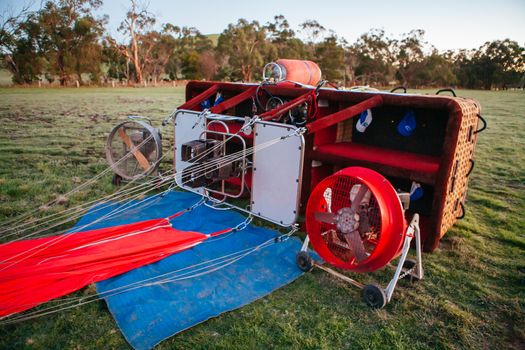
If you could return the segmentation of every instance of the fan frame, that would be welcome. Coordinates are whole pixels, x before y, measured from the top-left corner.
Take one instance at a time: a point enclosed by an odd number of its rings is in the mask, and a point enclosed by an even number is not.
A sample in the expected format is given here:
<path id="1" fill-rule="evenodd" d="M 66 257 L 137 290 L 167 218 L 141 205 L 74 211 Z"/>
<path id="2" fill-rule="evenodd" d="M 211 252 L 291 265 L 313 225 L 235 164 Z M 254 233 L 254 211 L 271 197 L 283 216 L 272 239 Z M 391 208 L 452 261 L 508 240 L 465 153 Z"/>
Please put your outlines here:
<path id="1" fill-rule="evenodd" d="M 162 144 L 159 129 L 154 128 L 149 122 L 134 118 L 131 118 L 118 124 L 113 128 L 107 138 L 105 149 L 106 155 L 106 159 L 111 168 L 114 172 L 116 174 L 127 180 L 136 180 L 147 176 L 157 169 L 159 165 L 158 160 L 162 158 Z M 136 123 L 145 129 L 153 136 L 153 140 L 155 143 L 155 149 L 157 156 L 157 160 L 146 170 L 134 176 L 130 176 L 119 169 L 120 168 L 114 164 L 119 160 L 113 158 L 111 141 L 114 140 L 116 134 L 121 127 L 129 123 Z"/>
<path id="2" fill-rule="evenodd" d="M 359 272 L 369 272 L 377 270 L 385 266 L 400 253 L 406 233 L 407 224 L 404 215 L 404 211 L 400 200 L 395 190 L 387 179 L 375 171 L 362 167 L 347 167 L 322 180 L 311 193 L 306 207 L 306 230 L 310 241 L 314 249 L 327 263 L 338 268 Z M 315 216 L 315 212 L 321 211 L 321 204 L 324 200 L 323 194 L 329 183 L 337 176 L 348 176 L 367 186 L 376 199 L 381 215 L 381 234 L 377 245 L 368 257 L 360 262 L 346 262 L 334 255 L 324 241 L 319 231 Z"/>

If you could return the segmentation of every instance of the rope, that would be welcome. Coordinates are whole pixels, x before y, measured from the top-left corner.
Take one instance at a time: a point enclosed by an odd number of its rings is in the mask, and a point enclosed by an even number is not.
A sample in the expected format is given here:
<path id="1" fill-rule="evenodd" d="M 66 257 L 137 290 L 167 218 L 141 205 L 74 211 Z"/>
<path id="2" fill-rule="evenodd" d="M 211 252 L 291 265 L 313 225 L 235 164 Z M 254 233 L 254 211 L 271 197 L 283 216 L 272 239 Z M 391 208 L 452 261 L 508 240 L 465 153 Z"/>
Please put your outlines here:
<path id="1" fill-rule="evenodd" d="M 260 145 L 249 148 L 249 152 L 244 151 L 240 151 L 226 157 L 210 162 L 204 164 L 200 166 L 204 173 L 210 168 L 214 168 L 216 164 L 225 164 L 231 161 L 239 154 L 241 154 L 241 158 L 246 155 L 254 153 L 270 146 L 287 138 L 298 134 L 299 129 L 286 136 L 270 140 Z M 35 247 L 29 249 L 14 256 L 4 260 L 0 264 L 4 264 L 4 263 L 31 251 L 37 249 L 34 253 L 10 264 L 0 270 L 1 271 L 13 266 L 17 263 L 24 260 L 51 246 L 69 237 L 69 235 L 62 236 L 59 236 L 52 240 Z M 118 208 L 119 210 L 114 209 L 109 213 L 99 218 L 88 224 L 82 226 L 69 233 L 77 232 L 91 225 L 125 210 L 129 209 L 124 204 L 123 208 Z M 135 206 L 146 200 L 159 196 L 161 194 L 157 194 L 132 205 L 131 207 Z M 244 128 L 241 128 L 240 132 Z M 163 158 L 161 157 L 159 161 Z"/>
<path id="2" fill-rule="evenodd" d="M 194 169 L 194 174 L 198 174 L 198 177 L 203 176 L 208 170 L 213 169 L 218 166 L 220 167 L 226 164 L 243 158 L 237 156 L 243 156 L 245 152 L 243 151 L 239 151 L 228 156 L 208 163 L 206 163 L 201 166 Z M 282 138 L 276 138 L 254 147 L 248 148 L 246 154 L 249 155 L 264 149 L 284 139 Z M 70 219 L 58 223 L 52 226 L 27 235 L 16 240 L 18 240 L 30 237 L 46 231 L 52 228 L 72 220 Z M 154 188 L 151 187 L 145 191 L 141 191 L 137 196 L 143 195 L 150 191 Z M 105 218 L 113 216 L 112 213 L 118 208 L 116 208 L 101 218 Z M 96 209 L 96 211 L 100 210 L 116 203 L 111 203 L 107 205 Z M 171 179 L 170 176 L 162 181 L 164 183 Z M 181 181 L 183 186 L 190 181 L 185 182 Z M 82 226 L 80 229 L 87 227 L 91 224 Z M 67 229 L 58 233 L 66 233 Z M 120 213 L 125 208 L 119 210 Z M 100 221 L 100 217 L 97 221 Z M 78 232 L 78 230 L 72 232 Z"/>
<path id="3" fill-rule="evenodd" d="M 93 213 L 113 205 L 116 203 L 126 200 L 124 197 L 132 194 L 135 195 L 140 191 L 139 196 L 154 189 L 163 185 L 174 177 L 168 177 L 159 182 L 156 178 L 143 184 L 134 187 L 126 191 L 120 192 L 104 197 L 104 199 L 96 209 L 93 209 Z M 95 199 L 94 201 L 88 202 L 85 207 L 72 211 L 72 213 L 62 215 L 53 219 L 52 221 L 61 219 L 65 219 L 50 226 L 48 226 L 37 231 L 14 240 L 14 241 L 37 235 L 79 217 L 89 209 L 89 205 L 98 202 Z M 2 239 L 8 237 L 25 232 L 47 223 L 41 223 L 30 227 L 25 228 L 22 230 L 13 232 L 7 235 L 3 235 Z M 116 202 L 115 199 L 119 199 Z"/>
<path id="4" fill-rule="evenodd" d="M 0 233 L 6 232 L 9 230 L 14 230 L 18 231 L 4 236 L 3 238 L 22 233 L 48 223 L 44 221 L 53 218 L 57 220 L 68 217 L 68 212 L 72 212 L 72 216 L 67 220 L 61 221 L 54 225 L 43 230 L 38 231 L 38 233 L 44 232 L 52 228 L 59 226 L 80 216 L 79 213 L 84 212 L 88 209 L 88 205 L 97 201 L 95 200 L 84 204 L 82 204 L 76 207 L 70 208 L 54 214 L 49 215 L 43 218 L 33 220 L 27 223 L 23 223 L 20 225 L 11 228 L 7 230 L 0 231 Z M 236 135 L 233 135 L 226 139 L 196 157 L 192 158 L 191 161 L 197 161 L 203 158 L 208 154 L 221 147 L 232 138 Z M 133 150 L 139 147 L 153 137 L 151 135 L 141 143 L 129 151 L 128 154 L 115 163 L 115 165 L 122 161 L 126 158 L 130 156 Z M 236 134 L 241 132 L 255 123 L 255 119 L 242 127 Z M 104 199 L 111 199 L 125 192 L 119 192 L 101 198 Z M 78 191 L 84 183 L 75 190 L 70 191 L 67 195 L 74 191 Z M 165 155 L 157 161 L 157 164 L 166 156 Z M 127 186 L 139 179 L 134 179 L 132 182 L 126 185 Z M 31 225 L 39 221 L 43 221 L 35 225 Z M 22 237 L 23 238 L 36 235 L 35 234 Z M 4 227 L 8 225 L 3 222 Z M 201 114 L 204 114 L 208 111 L 205 111 Z M 138 186 L 144 186 L 144 184 Z M 33 212 L 29 212 L 30 215 Z"/>
<path id="5" fill-rule="evenodd" d="M 67 215 L 66 212 L 81 210 L 83 206 L 88 206 L 94 203 L 99 203 L 103 200 L 109 199 L 121 194 L 124 194 L 129 191 L 133 191 L 138 188 L 142 187 L 150 183 L 153 183 L 157 181 L 156 177 L 154 179 L 141 184 L 129 189 L 125 189 L 139 179 L 135 179 L 129 182 L 114 193 L 86 202 L 80 204 L 43 217 L 36 218 L 31 221 L 23 223 L 17 226 L 11 227 L 10 226 L 9 230 L 19 230 L 23 227 L 22 231 L 27 230 L 27 228 L 23 228 L 24 226 L 28 226 L 36 222 L 44 220 L 55 220 L 57 216 L 62 217 Z M 33 226 L 38 226 L 42 224 L 36 224 Z M 8 232 L 5 230 L 1 232 Z"/>
<path id="6" fill-rule="evenodd" d="M 222 269 L 232 264 L 257 251 L 286 240 L 298 230 L 295 226 L 291 231 L 286 234 L 280 236 L 266 241 L 258 245 L 248 248 L 216 258 L 173 271 L 122 286 L 95 295 L 84 297 L 74 297 L 58 300 L 61 304 L 13 317 L 11 315 L 0 318 L 0 325 L 6 325 L 21 322 L 59 312 L 124 293 L 144 287 L 176 282 L 188 279 L 199 277 Z M 204 266 L 192 271 L 181 274 L 177 277 L 163 277 L 170 276 L 177 276 L 177 273 L 199 266 L 205 265 L 211 262 L 214 262 L 209 266 Z"/>
<path id="7" fill-rule="evenodd" d="M 73 194 L 90 185 L 109 172 L 113 168 L 109 165 L 106 169 L 101 172 L 85 182 L 74 188 L 62 196 L 68 197 Z M 5 227 L 12 225 L 15 222 L 20 222 L 29 217 L 39 209 L 35 209 L 27 212 L 15 218 L 6 221 L 0 224 L 0 228 L 4 228 L 0 230 L 0 234 L 6 231 Z M 118 161 L 114 163 L 114 167 L 123 161 L 130 157 L 133 153 L 141 147 L 154 136 L 151 135 L 137 145 L 131 149 L 122 157 Z M 45 206 L 51 206 L 56 204 L 57 200 L 55 199 L 43 205 Z"/>
<path id="8" fill-rule="evenodd" d="M 6 238 L 15 235 L 21 234 L 54 221 L 63 220 L 50 226 L 46 226 L 38 231 L 15 240 L 23 239 L 51 229 L 73 220 L 79 217 L 89 210 L 92 204 L 97 203 L 97 207 L 90 212 L 96 212 L 121 201 L 125 200 L 124 196 L 134 195 L 138 192 L 142 193 L 142 192 L 152 188 L 158 187 L 163 184 L 155 179 L 122 192 L 117 192 L 111 195 L 102 198 L 102 202 L 96 199 L 86 203 L 78 207 L 70 213 L 57 216 L 49 220 L 51 222 L 44 222 L 28 227 L 21 229 L 14 228 L 12 233 L 3 236 L 2 238 Z"/>
<path id="9" fill-rule="evenodd" d="M 235 136 L 231 136 L 229 139 L 225 140 L 221 143 L 219 143 L 212 148 L 204 152 L 200 155 L 191 159 L 192 161 L 196 161 L 202 158 L 208 154 L 212 152 L 219 147 L 221 147 L 229 140 Z M 153 135 L 151 135 L 138 145 L 133 148 L 128 152 L 126 156 L 122 157 L 120 160 L 113 164 L 113 167 L 117 165 L 126 158 L 131 156 L 132 152 L 151 139 Z M 62 221 L 60 223 L 39 231 L 36 233 L 40 233 L 65 223 L 81 215 L 77 215 L 76 217 L 73 217 L 68 220 Z M 25 229 L 25 230 L 34 229 L 34 228 L 42 225 L 42 223 L 39 224 Z M 167 155 L 164 155 L 159 159 L 155 165 L 159 163 Z M 75 190 L 75 192 L 79 190 L 81 186 L 85 185 L 84 183 Z M 29 225 L 31 223 L 26 223 L 19 226 Z M 83 211 L 88 208 L 82 208 L 84 209 L 79 209 L 79 211 Z M 246 125 L 241 129 L 244 129 L 250 125 Z M 17 233 L 13 233 L 6 236 L 7 237 Z M 106 171 L 105 172 L 111 169 L 111 165 Z M 54 214 L 47 217 L 55 216 L 57 214 Z M 135 179 L 131 182 L 134 182 L 139 179 Z M 65 195 L 72 193 L 72 190 Z M 4 230 L 0 232 L 0 233 L 8 231 Z M 23 237 L 33 236 L 33 234 Z M 73 214 L 73 215 L 78 214 L 78 212 Z M 99 179 L 102 175 L 100 173 Z M 65 213 L 63 217 L 66 217 Z M 43 218 L 38 220 L 44 220 Z M 3 225 L 7 225 L 4 222 Z M 91 181 L 95 179 L 94 177 Z M 31 214 L 31 212 L 28 213 Z"/>

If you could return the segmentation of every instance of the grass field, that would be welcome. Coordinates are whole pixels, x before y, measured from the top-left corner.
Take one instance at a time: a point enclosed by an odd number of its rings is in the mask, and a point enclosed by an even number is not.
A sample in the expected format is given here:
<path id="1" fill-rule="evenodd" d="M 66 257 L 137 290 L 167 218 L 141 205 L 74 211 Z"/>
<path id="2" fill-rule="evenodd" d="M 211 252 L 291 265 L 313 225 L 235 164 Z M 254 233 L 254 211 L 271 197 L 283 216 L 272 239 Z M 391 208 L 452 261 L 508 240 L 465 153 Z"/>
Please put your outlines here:
<path id="1" fill-rule="evenodd" d="M 295 282 L 252 304 L 203 323 L 162 343 L 158 349 L 251 349 L 255 348 L 298 349 L 523 349 L 525 336 L 525 93 L 515 91 L 503 92 L 459 91 L 459 95 L 476 98 L 481 102 L 489 127 L 479 138 L 476 154 L 476 167 L 471 177 L 466 217 L 450 230 L 437 251 L 424 255 L 425 280 L 417 283 L 402 280 L 392 302 L 381 310 L 373 311 L 361 302 L 359 291 L 316 269 Z M 0 88 L 0 220 L 33 209 L 67 191 L 105 168 L 104 143 L 111 126 L 129 115 L 147 115 L 158 125 L 183 99 L 182 89 L 30 89 Z M 97 302 L 57 314 L 0 329 L 0 349 L 129 349 L 103 302 Z M 69 206 L 113 191 L 110 177 L 106 176 L 98 184 L 72 197 Z M 357 277 L 366 282 L 376 281 L 386 284 L 389 273 L 377 272 Z M 92 293 L 93 289 L 87 288 L 78 294 Z M 169 139 L 171 129 L 163 134 Z M 162 167 L 169 168 L 169 159 Z"/>
<path id="2" fill-rule="evenodd" d="M 8 86 L 12 85 L 12 76 L 8 70 L 0 68 L 0 87 L 3 86 Z"/>

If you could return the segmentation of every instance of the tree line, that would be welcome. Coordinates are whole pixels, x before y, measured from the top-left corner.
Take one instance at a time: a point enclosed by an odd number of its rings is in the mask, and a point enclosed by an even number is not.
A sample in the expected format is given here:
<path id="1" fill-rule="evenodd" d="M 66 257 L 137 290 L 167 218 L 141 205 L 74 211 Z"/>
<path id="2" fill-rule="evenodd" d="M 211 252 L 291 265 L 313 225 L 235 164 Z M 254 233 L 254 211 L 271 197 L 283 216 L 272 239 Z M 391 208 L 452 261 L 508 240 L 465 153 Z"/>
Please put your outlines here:
<path id="1" fill-rule="evenodd" d="M 525 86 L 525 47 L 509 39 L 487 42 L 479 48 L 440 52 L 424 40 L 424 30 L 416 29 L 395 38 L 378 29 L 372 29 L 351 43 L 314 20 L 308 20 L 301 24 L 298 31 L 293 30 L 284 16 L 276 16 L 267 24 L 241 19 L 224 29 L 215 42 L 193 27 L 181 27 L 168 23 L 156 27 L 156 17 L 138 0 L 130 0 L 130 5 L 118 29 L 120 39 L 110 36 L 106 30 L 108 16 L 95 16 L 93 12 L 101 7 L 103 0 L 47 0 L 37 12 L 24 7 L 17 15 L 3 15 L 0 24 L 0 63 L 11 72 L 14 83 L 31 84 L 44 79 L 51 83 L 56 81 L 65 86 L 76 80 L 82 85 L 86 79 L 95 84 L 113 80 L 141 84 L 148 81 L 194 79 L 245 81 L 260 80 L 263 65 L 279 58 L 309 59 L 318 62 L 325 78 L 338 85 L 403 85 L 409 87 L 434 86 L 451 86 L 486 89 Z"/>

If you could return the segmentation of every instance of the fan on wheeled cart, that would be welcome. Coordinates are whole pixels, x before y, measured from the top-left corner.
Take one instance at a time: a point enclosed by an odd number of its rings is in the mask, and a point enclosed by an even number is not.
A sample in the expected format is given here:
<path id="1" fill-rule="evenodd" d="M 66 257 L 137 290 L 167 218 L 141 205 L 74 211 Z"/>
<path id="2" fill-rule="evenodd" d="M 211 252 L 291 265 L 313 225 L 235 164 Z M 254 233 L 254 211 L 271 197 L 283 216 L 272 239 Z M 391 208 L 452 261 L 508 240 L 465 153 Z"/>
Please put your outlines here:
<path id="1" fill-rule="evenodd" d="M 334 267 L 355 272 L 370 272 L 383 268 L 398 256 L 402 255 L 395 277 L 385 290 L 376 285 L 364 285 L 325 267 L 321 269 L 327 270 L 363 289 L 363 295 L 366 302 L 372 307 L 383 307 L 390 298 L 396 283 L 403 269 L 415 267 L 416 263 L 410 263 L 406 258 L 412 237 L 418 235 L 417 214 L 408 226 L 404 216 L 404 210 L 408 205 L 408 193 L 397 193 L 388 180 L 378 173 L 367 168 L 348 167 L 321 181 L 310 195 L 306 210 L 306 231 L 313 248 L 326 262 Z M 305 248 L 297 255 L 297 263 L 302 270 L 309 270 L 315 265 Z M 422 278 L 422 271 L 419 264 L 416 278 Z"/>
<path id="2" fill-rule="evenodd" d="M 120 182 L 119 178 L 127 180 L 135 180 L 146 176 L 154 172 L 158 167 L 162 154 L 161 136 L 158 129 L 151 126 L 148 122 L 134 118 L 119 124 L 111 131 L 108 137 L 106 145 L 106 157 L 109 164 L 116 175 L 114 182 Z"/>

